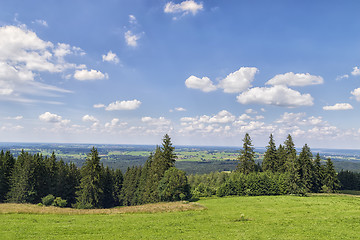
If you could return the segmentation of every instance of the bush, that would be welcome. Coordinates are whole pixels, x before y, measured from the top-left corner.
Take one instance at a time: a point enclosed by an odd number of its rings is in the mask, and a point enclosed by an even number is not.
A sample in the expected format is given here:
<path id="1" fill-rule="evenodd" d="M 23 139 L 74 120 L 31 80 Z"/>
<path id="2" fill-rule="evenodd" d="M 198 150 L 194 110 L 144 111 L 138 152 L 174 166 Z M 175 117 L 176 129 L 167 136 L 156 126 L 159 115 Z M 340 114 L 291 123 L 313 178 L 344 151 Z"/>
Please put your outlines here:
<path id="1" fill-rule="evenodd" d="M 48 195 L 43 198 L 42 199 L 42 204 L 46 206 L 48 206 L 52 205 L 55 199 L 55 197 L 51 194 Z"/>
<path id="2" fill-rule="evenodd" d="M 56 197 L 55 200 L 54 200 L 52 205 L 54 206 L 61 207 L 66 207 L 67 203 L 67 200 L 65 200 L 60 197 Z"/>

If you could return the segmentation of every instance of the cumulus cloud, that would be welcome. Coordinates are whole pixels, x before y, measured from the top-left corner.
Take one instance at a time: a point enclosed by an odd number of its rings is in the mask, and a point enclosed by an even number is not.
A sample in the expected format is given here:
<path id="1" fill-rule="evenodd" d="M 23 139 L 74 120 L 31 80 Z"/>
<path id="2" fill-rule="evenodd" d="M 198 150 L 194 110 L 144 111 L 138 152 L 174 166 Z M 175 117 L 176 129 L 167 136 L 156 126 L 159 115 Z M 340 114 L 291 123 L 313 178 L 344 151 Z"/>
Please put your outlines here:
<path id="1" fill-rule="evenodd" d="M 181 112 L 188 111 L 184 108 L 182 107 L 178 107 L 174 109 L 170 109 L 169 111 L 171 112 L 176 111 Z"/>
<path id="2" fill-rule="evenodd" d="M 163 125 L 170 125 L 171 123 L 171 121 L 163 117 L 155 118 L 150 117 L 146 116 L 148 117 L 142 117 L 141 121 L 150 125 L 162 126 Z"/>
<path id="3" fill-rule="evenodd" d="M 121 101 L 117 101 L 109 104 L 109 105 L 104 109 L 108 111 L 121 110 L 134 110 L 141 106 L 141 101 L 134 99 L 135 100 Z"/>
<path id="4" fill-rule="evenodd" d="M 127 30 L 129 31 L 125 32 L 124 37 L 126 42 L 128 46 L 135 47 L 138 45 L 138 41 L 141 37 L 141 34 L 134 34 L 131 30 Z"/>
<path id="5" fill-rule="evenodd" d="M 19 120 L 23 119 L 23 116 L 16 116 L 14 117 L 6 117 L 6 119 L 11 120 Z"/>
<path id="6" fill-rule="evenodd" d="M 350 73 L 355 76 L 359 76 L 360 75 L 360 71 L 359 67 L 354 67 L 352 72 Z"/>
<path id="7" fill-rule="evenodd" d="M 4 99 L 16 101 L 29 102 L 32 100 L 24 98 L 30 95 L 37 96 L 42 95 L 51 96 L 51 92 L 66 93 L 70 93 L 70 91 L 36 80 L 42 72 L 55 73 L 60 73 L 70 69 L 76 69 L 82 67 L 75 64 L 69 63 L 64 60 L 65 56 L 71 54 L 78 54 L 82 55 L 83 51 L 79 48 L 62 43 L 55 44 L 51 42 L 40 39 L 33 31 L 26 29 L 26 26 L 4 26 L 0 28 L 0 96 L 6 96 Z"/>
<path id="8" fill-rule="evenodd" d="M 98 80 L 107 79 L 108 77 L 108 75 L 96 70 L 91 69 L 90 71 L 84 69 L 82 70 L 76 70 L 74 76 L 74 78 L 80 81 L 93 80 Z"/>
<path id="9" fill-rule="evenodd" d="M 323 78 L 320 76 L 315 76 L 311 75 L 308 73 L 298 73 L 294 74 L 293 72 L 288 72 L 290 73 L 281 74 L 277 75 L 273 78 L 266 82 L 266 85 L 271 85 L 276 86 L 274 85 L 294 86 L 303 86 L 321 84 L 323 83 Z"/>
<path id="10" fill-rule="evenodd" d="M 338 81 L 349 78 L 349 75 L 347 74 L 343 74 L 345 75 L 337 76 L 336 81 Z"/>
<path id="11" fill-rule="evenodd" d="M 251 86 L 251 83 L 254 79 L 255 74 L 258 72 L 258 69 L 254 67 L 241 67 L 239 70 L 229 74 L 226 78 L 220 81 L 219 86 L 221 88 L 223 88 L 225 93 L 238 93 L 243 91 L 247 89 Z"/>
<path id="12" fill-rule="evenodd" d="M 357 101 L 360 101 L 360 88 L 357 88 L 352 91 L 351 92 L 351 93 L 355 98 Z"/>
<path id="13" fill-rule="evenodd" d="M 324 105 L 323 110 L 349 110 L 353 109 L 352 105 L 351 105 L 348 103 L 336 103 L 335 105 L 331 106 L 325 106 Z"/>
<path id="14" fill-rule="evenodd" d="M 48 27 L 48 23 L 44 20 L 38 19 L 32 22 L 43 26 Z"/>
<path id="15" fill-rule="evenodd" d="M 71 121 L 70 120 L 64 119 L 60 116 L 59 115 L 48 112 L 42 113 L 44 114 L 39 115 L 39 120 L 44 121 L 42 122 L 54 123 L 66 125 L 67 124 Z"/>
<path id="16" fill-rule="evenodd" d="M 99 120 L 93 116 L 91 115 L 85 115 L 82 117 L 82 121 L 87 122 L 99 122 Z"/>
<path id="17" fill-rule="evenodd" d="M 171 2 L 166 3 L 164 10 L 165 13 L 180 13 L 184 15 L 191 13 L 193 15 L 195 15 L 204 8 L 202 3 L 198 3 L 193 0 L 186 0 L 188 1 L 184 1 L 178 4 Z"/>
<path id="18" fill-rule="evenodd" d="M 132 24 L 136 24 L 137 22 L 137 20 L 135 16 L 133 15 L 129 15 L 129 23 Z"/>
<path id="19" fill-rule="evenodd" d="M 110 51 L 105 55 L 106 54 L 102 55 L 102 61 L 105 62 L 111 62 L 116 64 L 119 63 L 119 59 L 116 54 L 111 51 Z"/>
<path id="20" fill-rule="evenodd" d="M 185 84 L 187 88 L 198 89 L 204 92 L 209 92 L 214 91 L 217 89 L 216 87 L 211 80 L 207 77 L 199 78 L 193 75 L 186 79 Z"/>
<path id="21" fill-rule="evenodd" d="M 104 108 L 107 107 L 103 104 L 94 104 L 93 107 L 96 108 Z"/>
<path id="22" fill-rule="evenodd" d="M 312 106 L 313 104 L 313 99 L 310 94 L 302 94 L 299 92 L 281 85 L 277 85 L 269 88 L 263 87 L 258 87 L 252 88 L 241 94 L 237 97 L 237 101 L 242 104 L 262 104 L 279 106 L 284 107 L 289 107 Z"/>

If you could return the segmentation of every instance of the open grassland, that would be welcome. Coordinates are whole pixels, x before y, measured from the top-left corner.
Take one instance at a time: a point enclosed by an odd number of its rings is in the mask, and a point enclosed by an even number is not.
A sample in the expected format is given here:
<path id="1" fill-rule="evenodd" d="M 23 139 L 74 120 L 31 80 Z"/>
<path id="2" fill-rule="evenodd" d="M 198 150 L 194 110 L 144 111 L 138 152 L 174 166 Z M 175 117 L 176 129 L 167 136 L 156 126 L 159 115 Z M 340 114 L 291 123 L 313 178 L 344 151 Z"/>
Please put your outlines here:
<path id="1" fill-rule="evenodd" d="M 113 211 L 88 214 L 87 210 L 83 210 L 86 214 L 58 213 L 50 211 L 51 214 L 34 212 L 30 213 L 16 213 L 10 211 L 0 214 L 0 239 L 359 239 L 360 225 L 360 197 L 344 195 L 313 195 L 309 197 L 284 196 L 236 197 L 203 199 L 197 202 L 207 208 L 196 205 L 176 203 L 180 206 L 187 205 L 192 206 L 195 210 L 186 211 L 182 210 L 176 211 L 159 210 L 155 211 L 141 211 L 124 213 Z M 0 206 L 5 209 L 6 205 Z"/>

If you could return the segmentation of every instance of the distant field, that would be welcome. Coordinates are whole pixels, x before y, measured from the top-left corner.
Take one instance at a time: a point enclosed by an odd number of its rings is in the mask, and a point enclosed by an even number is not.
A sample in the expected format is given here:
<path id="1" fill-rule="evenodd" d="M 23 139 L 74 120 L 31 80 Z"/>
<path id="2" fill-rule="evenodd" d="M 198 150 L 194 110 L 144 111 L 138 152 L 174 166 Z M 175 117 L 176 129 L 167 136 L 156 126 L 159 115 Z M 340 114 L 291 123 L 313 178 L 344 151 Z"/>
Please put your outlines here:
<path id="1" fill-rule="evenodd" d="M 175 212 L 133 213 L 69 214 L 8 213 L 0 215 L 0 239 L 7 239 L 232 239 L 358 239 L 360 230 L 360 197 L 340 195 L 315 195 L 310 197 L 284 196 L 236 197 L 203 199 L 197 202 L 207 208 L 203 210 L 195 210 Z"/>

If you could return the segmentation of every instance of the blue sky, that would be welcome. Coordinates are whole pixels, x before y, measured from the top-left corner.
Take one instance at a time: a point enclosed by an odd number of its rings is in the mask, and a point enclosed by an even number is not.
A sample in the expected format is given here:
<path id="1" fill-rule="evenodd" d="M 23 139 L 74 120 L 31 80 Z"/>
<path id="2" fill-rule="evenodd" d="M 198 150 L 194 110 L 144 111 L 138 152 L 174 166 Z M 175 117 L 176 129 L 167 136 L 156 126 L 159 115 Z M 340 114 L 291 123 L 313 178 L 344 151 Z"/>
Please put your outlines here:
<path id="1" fill-rule="evenodd" d="M 156 0 L 102 1 L 1 1 L 0 20 L 0 142 L 45 142 L 143 144 L 159 144 L 163 135 L 168 132 L 176 145 L 206 145 L 241 146 L 244 133 L 249 132 L 255 146 L 266 146 L 269 134 L 273 133 L 277 144 L 283 143 L 288 133 L 293 136 L 296 146 L 300 147 L 307 142 L 311 147 L 336 148 L 360 148 L 359 110 L 360 106 L 360 18 L 358 14 L 360 1 L 247 1 L 196 0 L 178 1 Z"/>

